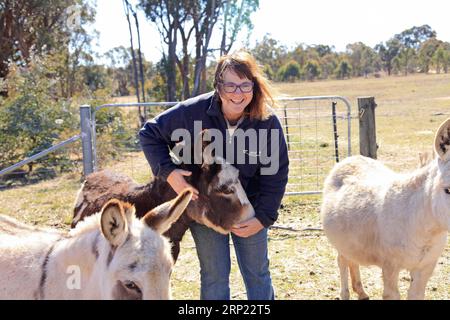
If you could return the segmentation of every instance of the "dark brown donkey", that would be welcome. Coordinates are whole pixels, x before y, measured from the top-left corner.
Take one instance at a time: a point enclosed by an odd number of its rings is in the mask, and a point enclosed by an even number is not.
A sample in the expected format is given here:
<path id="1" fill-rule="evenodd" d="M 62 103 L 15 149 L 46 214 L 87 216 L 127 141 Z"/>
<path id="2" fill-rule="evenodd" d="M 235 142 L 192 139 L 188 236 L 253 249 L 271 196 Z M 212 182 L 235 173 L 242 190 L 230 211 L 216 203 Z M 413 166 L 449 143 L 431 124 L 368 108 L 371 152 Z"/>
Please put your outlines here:
<path id="1" fill-rule="evenodd" d="M 172 244 L 172 256 L 176 262 L 180 249 L 180 242 L 189 225 L 193 221 L 206 225 L 220 233 L 227 234 L 235 223 L 247 220 L 254 216 L 254 211 L 238 178 L 239 174 L 238 170 L 233 166 L 220 159 L 215 159 L 219 161 L 210 161 L 189 168 L 193 174 L 185 179 L 199 191 L 199 198 L 195 201 L 191 201 L 183 214 L 164 235 L 168 237 Z M 176 194 L 168 183 L 159 178 L 155 178 L 146 185 L 141 185 L 124 175 L 107 171 L 102 171 L 89 174 L 79 191 L 75 206 L 72 227 L 85 217 L 98 212 L 107 201 L 114 198 L 129 202 L 135 206 L 137 217 L 140 217 L 153 208 L 174 198 Z M 203 154 L 203 159 L 213 156 Z M 205 146 L 201 149 L 205 150 Z"/>

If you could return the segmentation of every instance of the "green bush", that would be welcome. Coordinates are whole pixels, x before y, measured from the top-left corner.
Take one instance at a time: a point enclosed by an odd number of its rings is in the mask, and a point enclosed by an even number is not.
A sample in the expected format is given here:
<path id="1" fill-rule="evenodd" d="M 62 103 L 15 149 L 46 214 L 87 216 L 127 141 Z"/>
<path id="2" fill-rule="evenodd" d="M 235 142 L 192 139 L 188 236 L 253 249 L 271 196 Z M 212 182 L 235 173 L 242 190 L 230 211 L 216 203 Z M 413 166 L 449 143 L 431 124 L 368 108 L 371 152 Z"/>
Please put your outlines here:
<path id="1" fill-rule="evenodd" d="M 10 96 L 3 100 L 0 110 L 0 152 L 2 156 L 0 160 L 0 166 L 5 167 L 37 153 L 59 142 L 63 132 L 69 131 L 73 126 L 75 114 L 71 110 L 67 103 L 57 98 L 55 94 L 55 84 L 57 80 L 52 77 L 44 61 L 38 59 L 25 70 L 14 69 L 7 81 Z M 50 155 L 39 161 L 42 163 L 53 164 L 61 157 L 67 157 L 63 154 L 59 153 Z M 30 171 L 33 165 L 29 165 Z"/>

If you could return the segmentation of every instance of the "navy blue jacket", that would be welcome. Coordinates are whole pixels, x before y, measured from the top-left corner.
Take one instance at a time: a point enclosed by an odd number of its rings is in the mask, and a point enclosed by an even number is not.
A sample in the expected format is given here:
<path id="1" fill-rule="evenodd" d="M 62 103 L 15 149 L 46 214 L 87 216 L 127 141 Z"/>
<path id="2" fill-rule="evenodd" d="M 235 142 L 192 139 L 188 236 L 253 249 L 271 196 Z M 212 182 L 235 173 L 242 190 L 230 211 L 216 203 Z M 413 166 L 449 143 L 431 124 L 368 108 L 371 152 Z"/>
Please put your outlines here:
<path id="1" fill-rule="evenodd" d="M 139 136 L 143 151 L 150 165 L 154 175 L 166 180 L 168 176 L 177 166 L 169 155 L 169 148 L 172 149 L 177 141 L 171 141 L 172 132 L 177 129 L 182 128 L 189 130 L 193 140 L 194 128 L 194 121 L 201 121 L 202 129 L 217 128 L 227 139 L 223 140 L 224 145 L 222 158 L 226 158 L 226 146 L 228 138 L 227 125 L 220 106 L 217 102 L 213 91 L 187 100 L 178 104 L 162 113 L 153 119 L 148 121 L 140 131 Z M 258 153 L 252 153 L 258 159 L 250 161 L 248 157 L 252 156 L 247 141 L 244 150 L 237 150 L 239 144 L 235 143 L 234 159 L 236 160 L 237 152 L 244 152 L 245 163 L 240 165 L 237 161 L 231 162 L 239 171 L 239 179 L 247 195 L 255 210 L 256 218 L 266 227 L 272 225 L 278 217 L 278 210 L 285 191 L 288 178 L 288 169 L 289 163 L 286 143 L 279 119 L 273 114 L 266 120 L 251 120 L 246 116 L 237 128 L 245 131 L 251 128 L 257 130 L 266 129 L 268 133 L 268 142 L 264 150 L 258 148 L 258 152 L 264 151 L 270 157 L 272 148 L 270 143 L 273 139 L 270 134 L 272 129 L 278 129 L 278 133 L 279 148 L 275 149 L 278 153 L 279 165 L 278 170 L 273 175 L 261 174 L 261 169 L 270 167 L 266 160 L 259 161 Z"/>

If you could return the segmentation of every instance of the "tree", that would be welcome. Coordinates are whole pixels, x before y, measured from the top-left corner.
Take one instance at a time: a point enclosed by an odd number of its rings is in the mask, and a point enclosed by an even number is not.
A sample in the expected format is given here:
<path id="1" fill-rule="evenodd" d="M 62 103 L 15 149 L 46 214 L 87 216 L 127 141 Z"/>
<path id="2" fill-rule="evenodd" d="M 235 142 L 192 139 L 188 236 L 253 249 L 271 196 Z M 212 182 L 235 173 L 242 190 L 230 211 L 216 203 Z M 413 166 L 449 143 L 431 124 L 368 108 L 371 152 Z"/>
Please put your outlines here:
<path id="1" fill-rule="evenodd" d="M 167 50 L 163 52 L 164 69 L 167 77 L 166 98 L 167 101 L 176 101 L 176 65 L 175 65 L 177 58 L 176 54 L 177 44 L 177 34 L 180 22 L 179 19 L 180 1 L 161 0 L 141 0 L 139 5 L 144 11 L 147 18 L 157 26 L 163 41 L 167 46 Z"/>
<path id="2" fill-rule="evenodd" d="M 102 90 L 111 87 L 111 80 L 108 76 L 107 71 L 104 65 L 90 64 L 92 65 L 86 65 L 81 67 L 81 72 L 82 70 L 85 85 L 88 87 L 89 91 L 94 92 L 98 90 Z"/>
<path id="3" fill-rule="evenodd" d="M 435 38 L 430 38 L 422 43 L 418 51 L 418 57 L 422 73 L 423 72 L 428 73 L 434 56 L 435 56 L 436 51 L 441 47 L 442 43 L 442 41 L 438 40 Z"/>
<path id="4" fill-rule="evenodd" d="M 207 59 L 212 50 L 210 44 L 213 32 L 218 27 L 218 21 L 222 21 L 222 32 L 221 53 L 230 50 L 237 37 L 238 32 L 242 30 L 242 26 L 252 28 L 250 14 L 259 7 L 259 0 L 186 0 L 178 1 L 140 0 L 139 6 L 145 11 L 146 15 L 158 28 L 163 40 L 167 44 L 167 48 L 164 52 L 164 60 L 167 64 L 166 67 L 168 99 L 175 100 L 176 86 L 176 65 L 182 79 L 182 97 L 187 98 L 192 95 L 196 95 L 206 91 L 206 75 Z M 182 49 L 178 50 L 178 39 L 181 39 Z M 192 58 L 189 52 L 192 46 L 195 52 Z"/>
<path id="5" fill-rule="evenodd" d="M 319 76 L 321 72 L 320 67 L 318 62 L 313 60 L 311 60 L 307 62 L 304 68 L 304 72 L 307 80 L 311 81 L 315 79 Z"/>
<path id="6" fill-rule="evenodd" d="M 127 96 L 131 93 L 130 87 L 133 86 L 134 76 L 134 69 L 131 54 L 131 48 L 127 48 L 120 46 L 109 50 L 104 55 L 107 61 L 108 70 L 108 74 L 113 80 L 113 95 L 118 96 Z M 143 69 L 143 76 L 146 83 L 156 76 L 156 69 L 152 62 L 146 60 L 144 55 L 141 52 Z M 162 97 L 162 101 L 166 98 Z M 136 51 L 135 55 L 137 55 Z"/>
<path id="7" fill-rule="evenodd" d="M 448 42 L 443 42 L 436 52 L 434 57 L 433 58 L 433 62 L 437 71 L 442 69 L 446 73 L 448 73 L 449 68 L 450 64 L 450 43 Z M 439 64 L 439 69 L 438 67 Z"/>
<path id="8" fill-rule="evenodd" d="M 280 80 L 294 82 L 295 80 L 300 78 L 301 74 L 301 67 L 296 61 L 292 60 L 290 61 L 280 68 L 278 76 Z"/>
<path id="9" fill-rule="evenodd" d="M 374 71 L 373 67 L 377 56 L 374 50 L 361 42 L 351 44 L 347 45 L 347 53 L 349 57 L 353 72 L 354 76 L 363 76 L 367 77 L 368 74 Z"/>
<path id="10" fill-rule="evenodd" d="M 269 34 L 265 34 L 262 40 L 256 42 L 255 47 L 251 51 L 252 54 L 258 62 L 258 63 L 262 65 L 264 69 L 270 70 L 269 72 L 276 74 L 280 68 L 285 62 L 287 54 L 287 49 L 283 46 L 279 44 L 277 40 L 273 39 Z"/>
<path id="11" fill-rule="evenodd" d="M 377 52 L 382 64 L 383 68 L 388 74 L 390 76 L 392 71 L 394 58 L 397 56 L 400 50 L 401 46 L 400 41 L 397 39 L 393 38 L 386 42 L 386 44 L 381 43 L 376 45 L 375 47 L 375 51 Z"/>
<path id="12" fill-rule="evenodd" d="M 195 55 L 194 59 L 195 63 L 194 70 L 194 80 L 192 94 L 194 96 L 206 90 L 206 63 L 209 51 L 210 42 L 214 28 L 222 11 L 225 1 L 214 0 L 206 1 L 197 1 L 197 5 L 192 7 L 194 9 L 191 13 L 193 17 L 193 21 L 195 28 Z"/>
<path id="13" fill-rule="evenodd" d="M 332 53 L 334 48 L 327 45 L 316 45 L 311 47 L 317 51 L 317 52 L 319 56 L 321 58 Z"/>
<path id="14" fill-rule="evenodd" d="M 413 63 L 421 43 L 431 38 L 436 37 L 436 32 L 428 25 L 423 25 L 418 27 L 415 26 L 400 33 L 395 35 L 394 38 L 398 40 L 402 45 L 399 55 L 399 61 L 403 67 L 405 76 L 410 72 L 414 71 Z"/>
<path id="15" fill-rule="evenodd" d="M 220 49 L 220 55 L 228 54 L 236 40 L 238 34 L 244 27 L 249 31 L 253 29 L 253 24 L 250 17 L 252 13 L 256 11 L 259 7 L 259 0 L 225 0 L 222 22 L 222 33 Z"/>
<path id="16" fill-rule="evenodd" d="M 335 71 L 338 65 L 339 60 L 338 59 L 338 55 L 335 53 L 329 53 L 320 58 L 319 62 L 321 70 L 321 77 L 326 79 L 335 74 Z"/>
<path id="17" fill-rule="evenodd" d="M 337 79 L 343 79 L 348 78 L 350 77 L 352 72 L 350 63 L 349 62 L 345 60 L 341 60 L 339 64 L 335 70 L 335 75 Z"/>
<path id="18" fill-rule="evenodd" d="M 302 44 L 299 44 L 291 51 L 284 55 L 289 57 L 289 58 L 294 60 L 298 62 L 301 67 L 303 68 L 306 63 L 307 60 L 312 57 L 310 56 L 309 47 L 304 48 L 306 47 Z"/>
<path id="19" fill-rule="evenodd" d="M 401 43 L 407 48 L 411 48 L 415 50 L 418 50 L 422 42 L 423 42 L 431 38 L 436 38 L 436 32 L 428 25 L 423 25 L 419 27 L 415 26 L 400 33 L 395 35 L 394 38 L 398 40 Z"/>
<path id="20" fill-rule="evenodd" d="M 57 0 L 41 1 L 37 0 L 21 1 L 5 0 L 0 3 L 0 78 L 5 78 L 8 73 L 10 63 L 25 66 L 29 64 L 33 56 L 56 51 L 61 51 L 68 48 L 72 49 L 71 55 L 75 57 L 80 49 L 76 46 L 70 44 L 80 43 L 73 39 L 83 34 L 87 35 L 82 26 L 87 22 L 92 22 L 94 14 L 94 10 L 88 1 L 78 0 Z M 71 23 L 75 16 L 80 19 L 79 24 L 75 23 Z M 7 95 L 5 91 L 0 94 Z"/>
<path id="21" fill-rule="evenodd" d="M 128 96 L 130 93 L 129 86 L 132 82 L 131 77 L 127 71 L 127 67 L 130 65 L 131 59 L 129 52 L 125 47 L 121 46 L 109 50 L 104 55 L 109 61 L 108 67 L 108 71 L 110 75 L 114 80 L 114 95 L 123 96 Z"/>
<path id="22" fill-rule="evenodd" d="M 409 73 L 411 73 L 415 71 L 416 67 L 416 59 L 417 57 L 416 52 L 413 48 L 403 47 L 397 56 L 397 61 L 399 64 L 398 66 L 403 69 L 403 72 L 405 76 Z"/>

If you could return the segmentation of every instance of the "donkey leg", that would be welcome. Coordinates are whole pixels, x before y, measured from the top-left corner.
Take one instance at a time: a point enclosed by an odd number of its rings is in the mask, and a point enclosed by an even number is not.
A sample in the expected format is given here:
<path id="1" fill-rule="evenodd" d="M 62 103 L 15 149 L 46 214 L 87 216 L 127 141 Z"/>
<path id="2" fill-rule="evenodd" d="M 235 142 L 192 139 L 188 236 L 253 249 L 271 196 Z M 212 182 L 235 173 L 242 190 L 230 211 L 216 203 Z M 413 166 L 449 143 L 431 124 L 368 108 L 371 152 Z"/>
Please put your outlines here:
<path id="1" fill-rule="evenodd" d="M 362 285 L 359 266 L 357 263 L 353 262 L 349 262 L 350 277 L 351 277 L 353 291 L 358 294 L 358 299 L 361 300 L 369 300 L 369 297 L 364 290 Z"/>
<path id="2" fill-rule="evenodd" d="M 423 300 L 425 296 L 425 292 L 428 281 L 431 276 L 437 262 L 437 260 L 431 263 L 420 269 L 415 269 L 410 271 L 411 279 L 411 283 L 408 292 L 407 298 L 410 300 Z"/>
<path id="3" fill-rule="evenodd" d="M 349 276 L 348 271 L 348 260 L 340 254 L 338 253 L 337 261 L 338 263 L 340 274 L 340 279 L 341 285 L 340 296 L 341 300 L 349 300 L 350 296 L 349 292 L 348 277 Z"/>
<path id="4" fill-rule="evenodd" d="M 171 253 L 174 263 L 175 264 L 178 258 L 180 250 L 180 241 L 175 240 L 171 240 L 173 241 L 170 241 L 171 247 Z"/>
<path id="5" fill-rule="evenodd" d="M 398 279 L 400 270 L 397 268 L 393 267 L 389 265 L 386 265 L 382 267 L 382 275 L 384 287 L 383 294 L 383 299 L 386 300 L 399 300 L 400 298 L 400 294 L 398 288 Z"/>
<path id="6" fill-rule="evenodd" d="M 180 243 L 182 240 L 184 235 L 189 228 L 189 224 L 192 220 L 185 214 L 182 214 L 178 220 L 174 223 L 172 225 L 169 230 L 168 230 L 163 234 L 170 240 L 171 248 L 171 252 L 174 263 L 175 264 L 178 258 L 180 250 Z"/>

